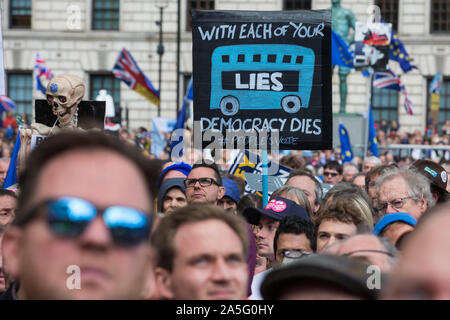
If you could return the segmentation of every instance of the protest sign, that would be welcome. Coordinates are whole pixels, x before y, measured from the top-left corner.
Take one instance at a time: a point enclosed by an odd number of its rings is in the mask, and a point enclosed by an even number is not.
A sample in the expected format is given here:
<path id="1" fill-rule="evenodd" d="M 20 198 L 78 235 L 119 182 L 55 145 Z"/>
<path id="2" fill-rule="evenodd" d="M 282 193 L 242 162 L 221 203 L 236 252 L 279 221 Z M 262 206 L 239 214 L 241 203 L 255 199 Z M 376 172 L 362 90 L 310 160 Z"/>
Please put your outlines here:
<path id="1" fill-rule="evenodd" d="M 228 172 L 228 173 L 242 178 L 245 182 L 245 194 L 256 193 L 261 196 L 263 196 L 261 192 L 263 188 L 262 183 L 262 161 L 261 157 L 247 150 L 241 150 L 236 157 Z M 268 194 L 270 195 L 277 189 L 285 184 L 290 172 L 290 168 L 281 165 L 271 160 L 268 164 L 268 168 L 270 176 L 268 176 Z"/>
<path id="2" fill-rule="evenodd" d="M 386 71 L 389 57 L 389 46 L 391 39 L 391 32 L 392 24 L 388 23 L 367 23 L 357 22 L 355 25 L 355 50 L 354 65 L 356 70 L 367 71 L 370 66 L 375 71 Z"/>
<path id="3" fill-rule="evenodd" d="M 37 146 L 43 142 L 47 139 L 47 136 L 35 134 L 33 134 L 31 139 L 30 146 L 30 150 L 32 150 Z"/>
<path id="4" fill-rule="evenodd" d="M 282 11 L 278 12 L 262 11 L 226 11 L 192 10 L 193 40 L 194 117 L 195 125 L 199 126 L 200 130 L 194 130 L 194 140 L 198 141 L 197 134 L 201 134 L 202 147 L 207 148 L 214 140 L 227 149 L 236 148 L 235 143 L 262 149 L 266 148 L 290 150 L 295 149 L 330 149 L 332 144 L 331 57 L 331 10 Z M 217 133 L 213 139 L 208 139 L 206 134 Z M 267 131 L 266 138 L 263 131 Z"/>

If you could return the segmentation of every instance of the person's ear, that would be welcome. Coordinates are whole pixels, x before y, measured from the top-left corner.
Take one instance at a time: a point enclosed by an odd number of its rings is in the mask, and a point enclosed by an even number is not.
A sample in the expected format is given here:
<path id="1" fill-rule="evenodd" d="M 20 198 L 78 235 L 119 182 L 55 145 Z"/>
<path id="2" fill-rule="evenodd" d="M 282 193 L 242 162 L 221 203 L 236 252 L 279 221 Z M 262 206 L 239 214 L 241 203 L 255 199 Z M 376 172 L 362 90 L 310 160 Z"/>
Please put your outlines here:
<path id="1" fill-rule="evenodd" d="M 222 198 L 223 198 L 223 197 L 225 194 L 225 187 L 221 186 L 219 186 L 218 196 L 218 200 Z"/>
<path id="2" fill-rule="evenodd" d="M 320 203 L 318 204 L 314 204 L 313 211 L 313 216 L 320 208 Z"/>
<path id="3" fill-rule="evenodd" d="M 5 232 L 3 236 L 1 250 L 3 257 L 3 267 L 10 278 L 16 279 L 20 277 L 21 256 L 23 233 L 23 231 L 17 227 L 11 225 Z"/>
<path id="4" fill-rule="evenodd" d="M 426 211 L 427 209 L 427 199 L 424 197 L 423 196 L 421 200 L 419 200 L 419 203 L 420 209 L 422 213 Z"/>
<path id="5" fill-rule="evenodd" d="M 174 294 L 172 286 L 172 278 L 170 273 L 165 269 L 160 267 L 156 267 L 154 271 L 156 287 L 159 294 L 160 298 L 165 299 L 175 299 Z"/>
<path id="6" fill-rule="evenodd" d="M 151 250 L 149 254 L 149 259 L 148 264 L 146 270 L 146 275 L 145 282 L 143 287 L 142 298 L 146 300 L 158 300 L 160 297 L 156 283 L 155 275 L 154 264 L 156 257 L 156 255 L 152 247 Z"/>

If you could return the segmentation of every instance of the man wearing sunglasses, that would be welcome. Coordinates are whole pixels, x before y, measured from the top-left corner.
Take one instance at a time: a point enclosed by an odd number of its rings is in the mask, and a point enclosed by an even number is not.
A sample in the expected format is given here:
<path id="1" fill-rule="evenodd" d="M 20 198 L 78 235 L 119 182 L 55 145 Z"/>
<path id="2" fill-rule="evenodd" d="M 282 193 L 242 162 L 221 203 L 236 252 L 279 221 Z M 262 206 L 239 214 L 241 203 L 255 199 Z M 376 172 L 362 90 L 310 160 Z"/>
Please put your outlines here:
<path id="1" fill-rule="evenodd" d="M 136 150 L 113 137 L 94 132 L 67 132 L 50 137 L 31 152 L 25 171 L 21 173 L 19 180 L 20 192 L 17 213 L 12 225 L 6 232 L 3 239 L 3 247 L 12 277 L 19 280 L 10 287 L 10 296 L 16 299 L 140 299 L 146 294 L 152 269 L 152 258 L 149 236 L 151 227 L 152 199 L 159 170 L 151 160 L 147 160 Z"/>
<path id="2" fill-rule="evenodd" d="M 324 183 L 334 185 L 342 181 L 343 175 L 342 177 L 343 169 L 341 164 L 340 164 L 336 161 L 332 160 L 332 161 L 327 162 L 325 166 L 324 165 L 323 178 Z"/>
<path id="3" fill-rule="evenodd" d="M 195 203 L 207 203 L 217 205 L 218 200 L 222 198 L 225 193 L 225 189 L 222 184 L 222 180 L 216 164 L 212 163 L 211 164 L 205 163 L 198 163 L 193 165 L 192 169 L 185 181 L 187 202 L 190 204 Z"/>

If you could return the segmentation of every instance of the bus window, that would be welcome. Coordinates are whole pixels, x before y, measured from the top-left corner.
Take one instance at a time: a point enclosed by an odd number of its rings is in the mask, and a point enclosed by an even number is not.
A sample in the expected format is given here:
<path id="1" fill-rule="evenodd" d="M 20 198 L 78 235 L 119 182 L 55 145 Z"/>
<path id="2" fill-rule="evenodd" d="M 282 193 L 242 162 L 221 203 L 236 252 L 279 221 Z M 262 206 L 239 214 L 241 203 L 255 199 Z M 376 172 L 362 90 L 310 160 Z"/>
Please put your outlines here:
<path id="1" fill-rule="evenodd" d="M 302 108 L 308 108 L 312 87 L 315 59 L 314 50 L 297 45 L 267 44 L 265 45 L 243 45 L 223 46 L 215 49 L 212 56 L 211 85 L 212 89 L 210 103 L 210 109 L 220 109 L 223 114 L 227 116 L 235 115 L 241 109 L 281 109 L 289 113 L 296 113 Z"/>

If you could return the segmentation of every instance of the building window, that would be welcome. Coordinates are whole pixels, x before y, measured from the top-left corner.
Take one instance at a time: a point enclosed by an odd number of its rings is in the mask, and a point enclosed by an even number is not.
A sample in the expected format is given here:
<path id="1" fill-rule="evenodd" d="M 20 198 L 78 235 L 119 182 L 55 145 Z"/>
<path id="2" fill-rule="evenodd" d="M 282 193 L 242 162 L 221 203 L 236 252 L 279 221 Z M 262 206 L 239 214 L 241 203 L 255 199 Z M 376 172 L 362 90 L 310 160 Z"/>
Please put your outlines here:
<path id="1" fill-rule="evenodd" d="M 191 27 L 191 21 L 192 19 L 191 14 L 191 10 L 214 10 L 215 8 L 215 0 L 187 0 L 187 18 L 186 31 L 188 31 L 192 30 Z"/>
<path id="2" fill-rule="evenodd" d="M 311 0 L 284 0 L 283 3 L 283 10 L 310 10 L 311 8 Z"/>
<path id="3" fill-rule="evenodd" d="M 444 79 L 441 86 L 439 105 L 439 110 L 438 121 L 437 128 L 441 134 L 442 126 L 445 124 L 446 120 L 450 120 L 450 79 Z M 431 118 L 430 109 L 431 102 L 430 98 L 432 97 L 428 93 L 427 112 L 427 117 L 429 122 Z M 427 88 L 429 88 L 432 79 L 429 79 Z"/>
<path id="4" fill-rule="evenodd" d="M 431 0 L 431 33 L 446 33 L 450 32 L 450 4 L 448 0 Z"/>
<path id="5" fill-rule="evenodd" d="M 92 7 L 93 11 L 92 16 L 92 26 L 93 30 L 119 30 L 119 0 L 93 0 L 93 4 Z"/>
<path id="6" fill-rule="evenodd" d="M 398 121 L 398 91 L 393 90 L 383 89 L 374 88 L 373 95 L 374 93 L 373 102 L 373 114 L 375 123 L 379 124 L 381 120 L 386 120 L 389 124 L 392 121 Z"/>
<path id="7" fill-rule="evenodd" d="M 31 123 L 33 109 L 32 104 L 32 95 L 33 89 L 32 72 L 12 72 L 7 74 L 7 94 L 16 104 L 14 112 L 16 116 L 25 113 L 29 123 Z"/>
<path id="8" fill-rule="evenodd" d="M 120 80 L 114 77 L 113 73 L 103 73 L 101 74 L 90 74 L 90 88 L 89 92 L 92 100 L 95 100 L 101 89 L 107 90 L 107 93 L 112 96 L 114 103 L 116 116 L 110 120 L 115 123 L 121 123 L 120 93 Z"/>
<path id="9" fill-rule="evenodd" d="M 392 25 L 392 30 L 395 32 L 399 31 L 398 30 L 398 13 L 399 1 L 397 0 L 378 0 L 374 3 L 380 8 L 381 18 L 387 23 L 391 23 Z"/>
<path id="10" fill-rule="evenodd" d="M 32 11 L 31 4 L 31 0 L 10 0 L 9 5 L 10 11 L 10 28 L 20 28 L 27 29 L 31 28 L 31 17 Z"/>

